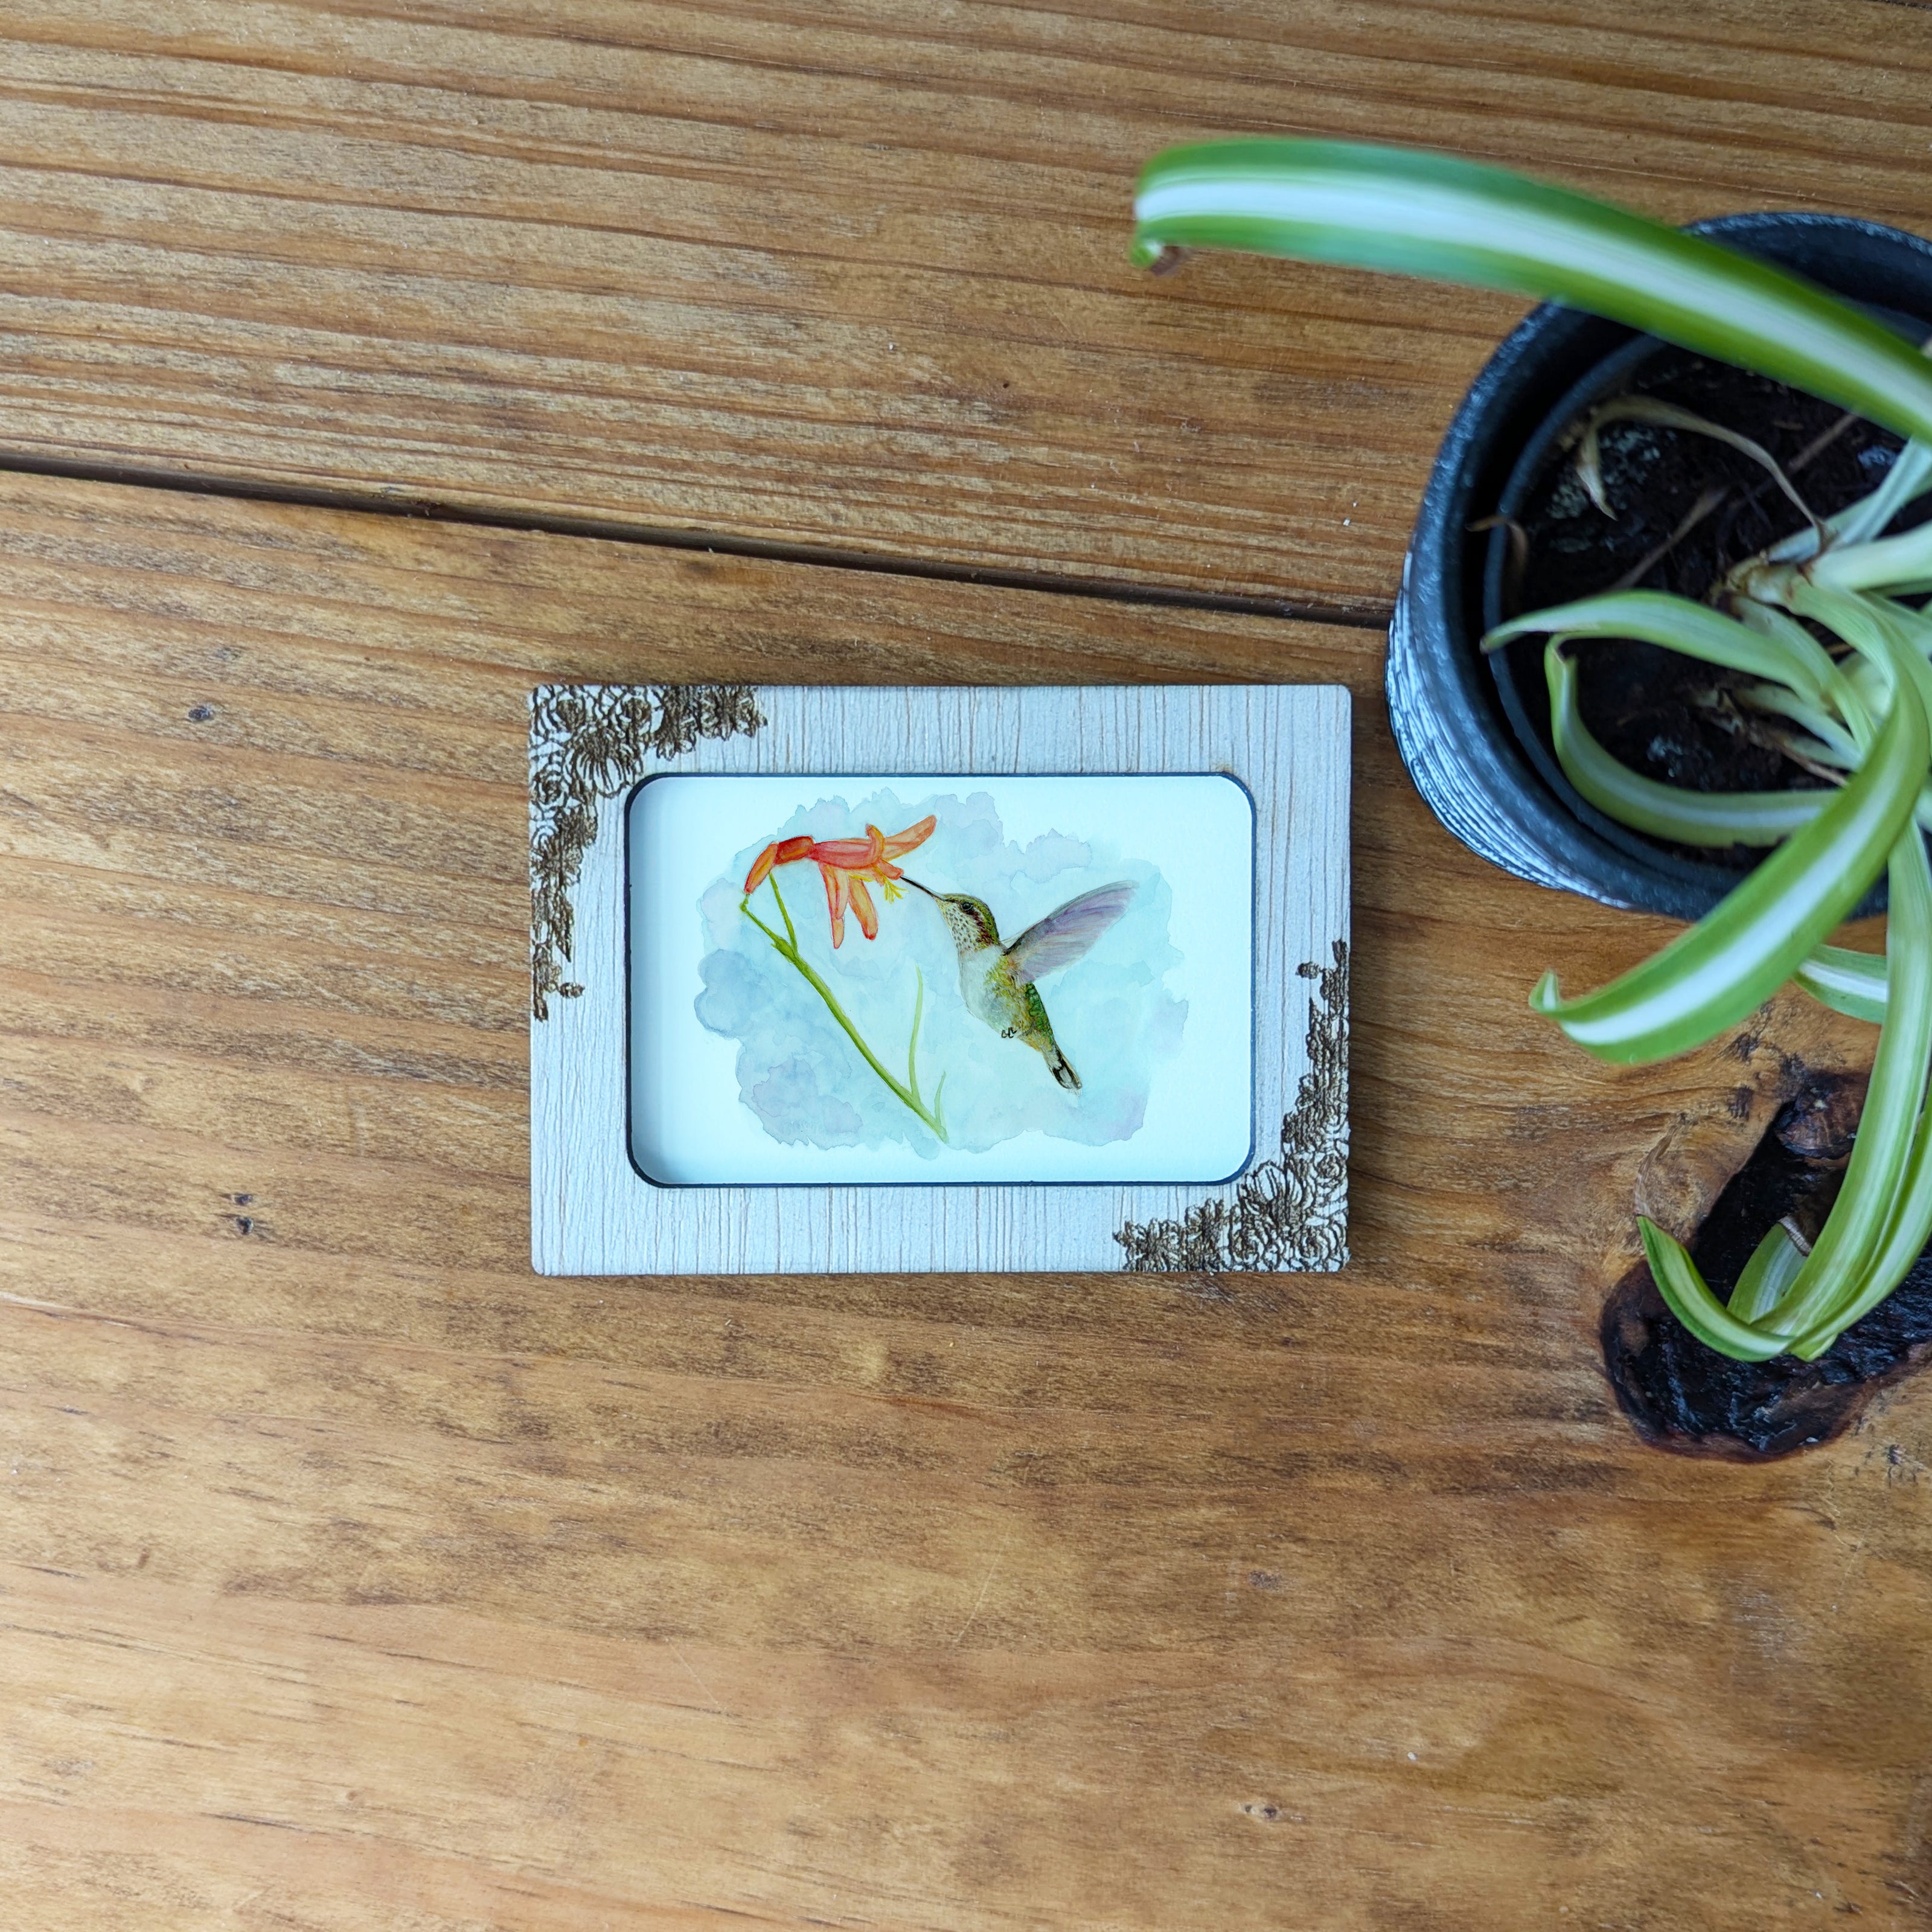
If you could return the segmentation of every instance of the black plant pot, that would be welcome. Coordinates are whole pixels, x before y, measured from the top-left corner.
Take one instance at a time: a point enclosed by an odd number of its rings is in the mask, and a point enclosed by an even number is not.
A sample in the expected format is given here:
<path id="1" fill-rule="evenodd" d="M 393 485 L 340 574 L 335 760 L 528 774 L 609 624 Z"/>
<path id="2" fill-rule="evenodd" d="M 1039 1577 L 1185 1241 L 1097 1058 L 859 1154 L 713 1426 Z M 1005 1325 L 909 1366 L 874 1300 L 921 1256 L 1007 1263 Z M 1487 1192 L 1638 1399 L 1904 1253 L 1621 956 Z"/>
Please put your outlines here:
<path id="1" fill-rule="evenodd" d="M 1478 645 L 1497 592 L 1490 534 L 1470 529 L 1520 492 L 1556 436 L 1589 402 L 1612 391 L 1655 343 L 1629 328 L 1556 304 L 1537 308 L 1499 346 L 1459 407 L 1438 454 L 1409 548 L 1389 641 L 1386 688 L 1394 736 L 1414 783 L 1444 826 L 1471 849 L 1516 876 L 1618 906 L 1693 920 L 1710 910 L 1743 874 L 1738 867 L 1687 855 L 1611 824 L 1576 797 L 1554 764 L 1518 658 L 1499 667 L 1483 659 Z M 1850 218 L 1802 213 L 1730 215 L 1694 225 L 1693 231 L 1787 268 L 1922 334 L 1932 331 L 1932 244 L 1899 230 Z M 1882 887 L 1862 910 L 1882 907 Z"/>

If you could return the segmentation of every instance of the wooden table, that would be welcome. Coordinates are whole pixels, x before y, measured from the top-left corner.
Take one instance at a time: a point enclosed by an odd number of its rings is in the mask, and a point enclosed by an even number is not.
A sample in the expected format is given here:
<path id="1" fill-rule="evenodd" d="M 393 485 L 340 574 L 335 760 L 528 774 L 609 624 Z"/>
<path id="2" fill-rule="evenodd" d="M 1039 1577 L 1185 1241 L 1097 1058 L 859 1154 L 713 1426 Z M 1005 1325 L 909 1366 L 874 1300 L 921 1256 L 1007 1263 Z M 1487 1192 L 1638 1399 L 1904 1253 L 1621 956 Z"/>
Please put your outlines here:
<path id="1" fill-rule="evenodd" d="M 1601 1378 L 1597 1315 L 1632 1251 L 1633 1199 L 1690 1218 L 1778 1104 L 1786 1054 L 1855 1064 L 1867 1036 L 1782 1003 L 1760 1050 L 1619 1072 L 1588 1062 L 1524 1008 L 1543 964 L 1584 984 L 1640 956 L 1663 928 L 1508 880 L 1454 845 L 1406 786 L 1378 701 L 1383 626 L 1419 486 L 1454 400 L 1516 309 L 1502 298 L 1230 258 L 1151 281 L 1124 259 L 1132 170 L 1166 142 L 1236 129 L 1396 136 L 1528 165 L 1677 219 L 1737 208 L 1825 207 L 1932 230 L 1932 14 L 1870 0 L 1113 2 L 1106 7 L 753 0 L 9 0 L 0 10 L 0 1225 L 2 1922 L 11 1928 L 428 1932 L 719 1927 L 1748 1930 L 1932 1922 L 1932 1381 L 1906 1382 L 1828 1448 L 1755 1468 L 1669 1456 L 1634 1438 Z M 527 1268 L 523 705 L 539 679 L 1084 680 L 1343 677 L 1357 692 L 1354 1264 L 1338 1277 L 539 1280 Z"/>

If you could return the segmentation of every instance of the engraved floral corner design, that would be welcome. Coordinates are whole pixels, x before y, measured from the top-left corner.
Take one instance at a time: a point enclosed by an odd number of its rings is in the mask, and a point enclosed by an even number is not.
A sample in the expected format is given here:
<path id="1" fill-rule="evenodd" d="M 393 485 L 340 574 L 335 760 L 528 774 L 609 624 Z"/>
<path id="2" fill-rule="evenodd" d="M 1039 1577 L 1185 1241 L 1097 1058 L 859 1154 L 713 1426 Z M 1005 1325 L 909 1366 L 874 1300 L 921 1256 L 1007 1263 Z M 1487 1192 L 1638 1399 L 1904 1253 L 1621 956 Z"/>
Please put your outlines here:
<path id="1" fill-rule="evenodd" d="M 548 686 L 536 688 L 530 700 L 531 886 L 531 1002 L 536 1021 L 549 1018 L 549 999 L 577 998 L 584 988 L 563 976 L 572 956 L 574 914 L 571 896 L 597 832 L 601 805 L 644 776 L 653 764 L 682 756 L 701 740 L 754 734 L 765 722 L 749 685 L 690 686 Z"/>
<path id="2" fill-rule="evenodd" d="M 1331 965 L 1305 962 L 1296 970 L 1316 982 L 1306 1037 L 1309 1067 L 1300 1082 L 1294 1106 L 1283 1118 L 1279 1154 L 1251 1169 L 1228 1196 L 1205 1201 L 1179 1219 L 1126 1224 L 1114 1237 L 1125 1252 L 1124 1270 L 1143 1272 L 1319 1271 L 1337 1269 L 1346 1262 L 1347 1107 L 1348 946 L 1340 940 L 1333 942 Z"/>

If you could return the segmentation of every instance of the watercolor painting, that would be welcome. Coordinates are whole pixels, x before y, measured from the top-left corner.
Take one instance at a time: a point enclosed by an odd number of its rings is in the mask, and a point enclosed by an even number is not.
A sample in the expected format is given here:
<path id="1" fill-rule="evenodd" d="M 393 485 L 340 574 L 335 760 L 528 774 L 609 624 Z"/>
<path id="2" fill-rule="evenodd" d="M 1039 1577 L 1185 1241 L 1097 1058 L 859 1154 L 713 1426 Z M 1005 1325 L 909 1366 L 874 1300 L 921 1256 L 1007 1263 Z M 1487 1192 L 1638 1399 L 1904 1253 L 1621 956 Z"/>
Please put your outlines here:
<path id="1" fill-rule="evenodd" d="M 1170 932 L 1173 891 L 1159 868 L 1085 824 L 1010 838 L 988 791 L 956 788 L 913 798 L 888 784 L 802 802 L 760 846 L 725 854 L 698 907 L 704 944 L 694 1013 L 706 1029 L 735 1041 L 739 1099 L 774 1141 L 823 1149 L 903 1144 L 920 1154 L 989 1150 L 1028 1132 L 1094 1146 L 1131 1138 L 1143 1126 L 1156 1071 L 1180 1050 L 1189 1008 L 1166 984 L 1184 957 Z"/>

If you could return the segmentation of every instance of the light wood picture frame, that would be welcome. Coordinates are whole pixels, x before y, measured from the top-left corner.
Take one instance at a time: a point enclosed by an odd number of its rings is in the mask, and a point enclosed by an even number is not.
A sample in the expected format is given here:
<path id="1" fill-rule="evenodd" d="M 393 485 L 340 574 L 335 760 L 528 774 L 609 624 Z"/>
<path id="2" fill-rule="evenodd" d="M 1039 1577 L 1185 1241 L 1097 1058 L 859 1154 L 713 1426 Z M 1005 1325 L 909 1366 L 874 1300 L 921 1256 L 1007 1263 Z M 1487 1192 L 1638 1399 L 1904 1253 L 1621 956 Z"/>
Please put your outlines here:
<path id="1" fill-rule="evenodd" d="M 1349 696 L 1342 687 L 1270 686 L 896 688 L 550 685 L 532 697 L 532 1257 L 538 1273 L 568 1275 L 867 1271 L 1327 1270 L 1346 1260 Z M 1237 781 L 1252 803 L 1251 1151 L 1241 1172 L 1216 1182 L 663 1186 L 648 1180 L 631 1156 L 631 919 L 626 858 L 627 802 L 651 778 L 668 774 L 957 778 L 1216 773 Z"/>

